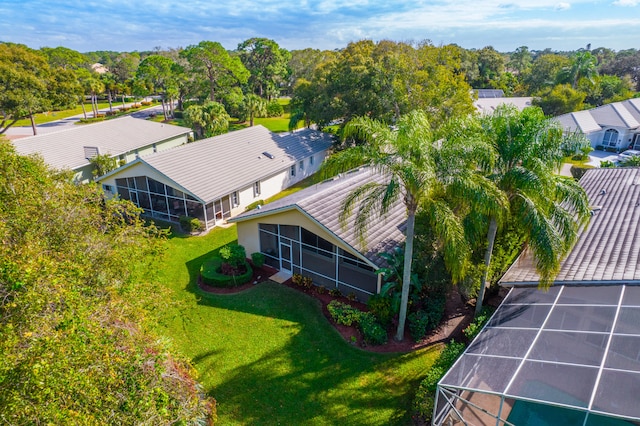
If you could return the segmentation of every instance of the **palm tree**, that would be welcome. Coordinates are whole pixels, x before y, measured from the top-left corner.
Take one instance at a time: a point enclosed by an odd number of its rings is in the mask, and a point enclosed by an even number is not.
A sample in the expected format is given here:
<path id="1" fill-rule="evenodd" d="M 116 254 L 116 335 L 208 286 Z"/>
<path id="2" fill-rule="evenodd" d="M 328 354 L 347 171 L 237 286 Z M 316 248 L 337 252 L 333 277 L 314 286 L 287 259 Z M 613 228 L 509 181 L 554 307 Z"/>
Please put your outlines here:
<path id="1" fill-rule="evenodd" d="M 267 105 L 265 100 L 259 96 L 254 94 L 250 94 L 245 97 L 245 107 L 250 119 L 250 127 L 254 126 L 254 118 L 257 116 L 261 116 L 266 114 Z"/>
<path id="2" fill-rule="evenodd" d="M 597 58 L 588 51 L 579 51 L 573 57 L 571 65 L 562 69 L 560 75 L 561 78 L 565 80 L 565 82 L 571 82 L 573 90 L 575 89 L 580 78 L 586 78 L 593 83 L 593 77 L 598 75 L 597 68 Z"/>
<path id="3" fill-rule="evenodd" d="M 485 269 L 476 306 L 476 315 L 481 311 L 494 243 L 501 216 L 513 220 L 524 233 L 526 247 L 532 251 L 542 287 L 548 287 L 559 270 L 561 260 L 568 252 L 576 240 L 580 226 L 586 224 L 590 216 L 586 194 L 577 182 L 570 178 L 556 174 L 562 163 L 562 146 L 567 137 L 557 122 L 546 119 L 541 109 L 532 107 L 519 111 L 510 105 L 497 108 L 493 114 L 482 118 L 484 128 L 498 155 L 496 164 L 489 177 L 504 193 L 508 200 L 507 211 L 494 211 L 489 216 L 488 243 L 485 255 Z"/>
<path id="4" fill-rule="evenodd" d="M 410 285 L 415 219 L 416 211 L 421 207 L 426 208 L 437 233 L 443 241 L 445 263 L 455 281 L 464 275 L 470 251 L 464 235 L 464 229 L 451 199 L 473 198 L 495 210 L 491 195 L 499 198 L 499 191 L 492 191 L 492 184 L 477 171 L 479 166 L 491 167 L 492 163 L 492 151 L 490 146 L 473 137 L 465 137 L 471 129 L 478 135 L 471 122 L 459 122 L 441 128 L 449 131 L 444 137 L 432 131 L 425 113 L 421 111 L 414 111 L 399 118 L 396 128 L 391 128 L 384 123 L 365 117 L 355 118 L 345 126 L 344 135 L 348 138 L 352 137 L 364 142 L 333 155 L 324 165 L 324 174 L 330 174 L 345 171 L 365 164 L 385 178 L 382 182 L 371 182 L 354 189 L 343 203 L 340 219 L 344 227 L 354 208 L 358 205 L 358 213 L 355 217 L 355 231 L 363 246 L 367 226 L 376 216 L 385 215 L 397 200 L 401 199 L 406 207 L 407 218 L 405 252 L 398 328 L 395 339 L 399 341 L 403 340 Z"/>

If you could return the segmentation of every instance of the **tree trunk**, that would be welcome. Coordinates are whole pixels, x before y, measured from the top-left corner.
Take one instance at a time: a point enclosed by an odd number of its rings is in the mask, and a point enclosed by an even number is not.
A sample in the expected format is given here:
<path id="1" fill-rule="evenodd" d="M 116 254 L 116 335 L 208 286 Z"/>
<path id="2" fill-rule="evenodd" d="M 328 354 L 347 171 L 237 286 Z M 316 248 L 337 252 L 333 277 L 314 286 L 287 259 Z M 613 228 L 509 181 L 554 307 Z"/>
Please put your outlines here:
<path id="1" fill-rule="evenodd" d="M 253 127 L 254 125 L 254 113 L 252 112 L 250 112 L 250 127 Z"/>
<path id="2" fill-rule="evenodd" d="M 37 135 L 37 131 L 35 122 L 33 113 L 30 112 L 29 115 L 30 120 L 34 136 Z"/>
<path id="3" fill-rule="evenodd" d="M 482 309 L 483 302 L 489 270 L 492 254 L 494 244 L 497 231 L 497 221 L 493 216 L 490 220 L 489 228 L 487 236 L 488 244 L 484 259 L 485 266 L 485 270 L 483 276 L 477 298 L 475 312 L 475 316 L 478 316 Z"/>
<path id="4" fill-rule="evenodd" d="M 126 94 L 122 93 L 122 104 L 123 110 L 123 112 L 125 107 L 126 109 L 125 102 L 125 95 Z"/>
<path id="5" fill-rule="evenodd" d="M 82 100 L 81 98 L 81 105 L 85 121 L 87 118 L 87 114 L 86 109 L 84 103 L 84 96 Z"/>
<path id="6" fill-rule="evenodd" d="M 166 121 L 167 119 L 166 103 L 164 97 L 161 97 L 161 101 L 163 113 L 164 120 Z"/>
<path id="7" fill-rule="evenodd" d="M 396 341 L 402 341 L 404 337 L 404 334 L 411 280 L 411 273 L 413 250 L 414 229 L 415 221 L 415 209 L 408 209 L 407 222 L 406 239 L 404 256 L 404 266 L 402 286 L 400 310 L 399 315 L 399 321 L 397 331 L 395 338 Z"/>

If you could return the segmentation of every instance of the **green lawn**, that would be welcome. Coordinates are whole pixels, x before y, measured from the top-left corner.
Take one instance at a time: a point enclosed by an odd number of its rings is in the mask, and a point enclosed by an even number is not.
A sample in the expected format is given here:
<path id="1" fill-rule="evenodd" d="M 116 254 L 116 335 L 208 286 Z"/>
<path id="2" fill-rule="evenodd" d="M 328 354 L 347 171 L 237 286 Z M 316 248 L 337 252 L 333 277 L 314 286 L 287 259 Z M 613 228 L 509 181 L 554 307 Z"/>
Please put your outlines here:
<path id="1" fill-rule="evenodd" d="M 205 390 L 218 401 L 219 425 L 326 424 L 410 424 L 410 404 L 417 386 L 440 351 L 440 346 L 407 354 L 375 354 L 360 350 L 345 342 L 322 315 L 319 304 L 315 299 L 284 286 L 273 283 L 262 283 L 242 293 L 231 295 L 206 295 L 197 289 L 195 282 L 201 262 L 216 251 L 219 247 L 236 239 L 235 226 L 225 229 L 216 229 L 201 237 L 172 236 L 168 241 L 168 251 L 163 259 L 164 267 L 159 272 L 160 281 L 168 288 L 159 326 L 160 332 L 169 337 L 178 349 L 193 360 Z"/>

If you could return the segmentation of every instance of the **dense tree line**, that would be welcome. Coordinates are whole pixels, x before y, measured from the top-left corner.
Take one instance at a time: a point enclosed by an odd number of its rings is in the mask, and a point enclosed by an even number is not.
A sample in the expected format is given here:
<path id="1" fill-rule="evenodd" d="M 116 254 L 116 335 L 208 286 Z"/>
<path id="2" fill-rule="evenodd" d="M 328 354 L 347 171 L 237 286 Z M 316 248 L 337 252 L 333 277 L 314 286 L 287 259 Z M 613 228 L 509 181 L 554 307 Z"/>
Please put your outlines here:
<path id="1" fill-rule="evenodd" d="M 105 200 L 100 188 L 94 185 L 73 185 L 67 175 L 48 170 L 41 160 L 17 155 L 8 143 L 3 140 L 0 144 L 0 314 L 0 422 L 4 424 L 173 424 L 177 422 L 206 424 L 215 418 L 215 402 L 206 398 L 194 379 L 195 372 L 187 361 L 172 353 L 151 330 L 153 295 L 163 289 L 152 284 L 153 261 L 162 255 L 162 241 L 159 231 L 140 220 L 137 209 L 128 202 Z"/>
<path id="2" fill-rule="evenodd" d="M 180 112 L 190 107 L 201 108 L 206 101 L 219 103 L 222 107 L 214 107 L 223 115 L 214 117 L 217 124 L 205 124 L 187 120 L 203 137 L 226 131 L 225 116 L 248 120 L 267 113 L 269 104 L 282 95 L 292 96 L 292 129 L 302 120 L 308 125 L 313 122 L 322 127 L 330 123 L 347 122 L 351 117 L 364 115 L 393 124 L 404 113 L 416 109 L 426 111 L 433 126 L 452 114 L 463 114 L 472 110 L 468 94 L 471 89 L 502 89 L 506 96 L 534 96 L 534 103 L 551 116 L 629 98 L 640 90 L 640 50 L 630 49 L 616 52 L 605 47 L 580 49 L 572 52 L 534 51 L 523 45 L 513 52 L 501 53 L 489 46 L 479 49 L 465 49 L 456 45 L 435 46 L 429 42 L 411 43 L 363 40 L 334 51 L 323 51 L 311 48 L 288 52 L 271 39 L 251 38 L 241 43 L 231 52 L 215 41 L 205 41 L 183 48 L 137 52 L 104 51 L 81 53 L 64 47 L 33 49 L 18 44 L 0 43 L 0 134 L 19 119 L 32 117 L 35 113 L 66 108 L 91 98 L 92 114 L 97 114 L 97 98 L 124 101 L 125 97 L 159 96 L 167 119 L 174 115 L 174 104 Z M 187 117 L 203 117 L 202 111 L 192 111 Z M 216 131 L 201 132 L 208 126 Z M 97 63 L 102 64 L 104 69 L 93 67 Z"/>

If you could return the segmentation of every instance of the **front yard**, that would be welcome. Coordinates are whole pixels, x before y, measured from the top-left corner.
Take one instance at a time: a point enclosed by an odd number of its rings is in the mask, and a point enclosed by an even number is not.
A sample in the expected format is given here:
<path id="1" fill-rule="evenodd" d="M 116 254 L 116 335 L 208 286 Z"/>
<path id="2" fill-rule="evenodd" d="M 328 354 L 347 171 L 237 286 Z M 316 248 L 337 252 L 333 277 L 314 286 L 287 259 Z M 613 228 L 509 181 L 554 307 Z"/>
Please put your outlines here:
<path id="1" fill-rule="evenodd" d="M 171 236 L 158 279 L 166 286 L 159 328 L 183 353 L 192 359 L 206 392 L 218 401 L 219 424 L 227 425 L 260 424 L 318 424 L 411 424 L 411 402 L 418 385 L 439 353 L 439 346 L 404 354 L 382 354 L 363 351 L 344 341 L 323 316 L 318 301 L 293 289 L 274 283 L 262 283 L 239 294 L 229 295 L 206 294 L 197 289 L 196 280 L 201 262 L 222 246 L 236 239 L 236 230 L 234 226 L 224 229 L 217 229 L 202 237 Z"/>

